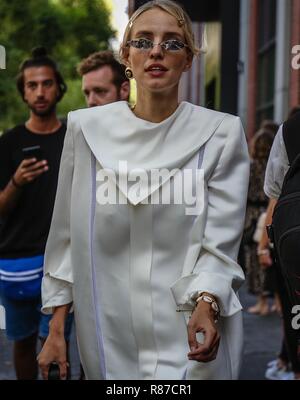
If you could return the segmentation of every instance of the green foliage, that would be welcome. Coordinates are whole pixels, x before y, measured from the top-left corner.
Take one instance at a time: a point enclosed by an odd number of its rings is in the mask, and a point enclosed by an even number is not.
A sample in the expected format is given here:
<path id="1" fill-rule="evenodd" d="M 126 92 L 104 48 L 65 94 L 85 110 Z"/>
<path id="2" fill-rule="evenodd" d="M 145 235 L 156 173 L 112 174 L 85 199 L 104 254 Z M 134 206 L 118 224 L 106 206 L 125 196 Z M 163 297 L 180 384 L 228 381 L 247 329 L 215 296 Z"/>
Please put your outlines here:
<path id="1" fill-rule="evenodd" d="M 80 79 L 77 74 L 76 67 L 80 60 L 89 54 L 109 47 L 109 41 L 115 34 L 110 24 L 110 16 L 104 0 L 0 0 L 0 44 L 6 48 L 7 60 L 6 70 L 0 70 L 0 132 L 18 123 L 24 122 L 28 115 L 28 110 L 16 90 L 15 79 L 20 63 L 29 56 L 32 48 L 41 45 L 46 47 L 49 53 L 58 64 L 61 71 L 68 84 L 69 90 L 59 106 L 59 114 L 62 115 L 73 109 L 79 108 L 85 105 L 81 91 Z"/>

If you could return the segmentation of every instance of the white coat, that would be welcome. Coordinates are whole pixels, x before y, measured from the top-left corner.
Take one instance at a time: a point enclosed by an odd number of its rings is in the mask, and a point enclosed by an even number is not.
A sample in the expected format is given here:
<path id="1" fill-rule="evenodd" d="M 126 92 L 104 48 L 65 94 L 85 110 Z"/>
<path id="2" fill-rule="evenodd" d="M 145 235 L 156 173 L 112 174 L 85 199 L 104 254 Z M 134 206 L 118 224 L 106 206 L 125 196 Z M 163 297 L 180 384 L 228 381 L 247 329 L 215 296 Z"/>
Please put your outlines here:
<path id="1" fill-rule="evenodd" d="M 42 287 L 43 310 L 50 313 L 53 307 L 73 302 L 80 355 L 87 379 L 236 379 L 239 372 L 243 339 L 241 307 L 236 291 L 243 282 L 244 275 L 236 260 L 243 227 L 248 184 L 249 162 L 245 135 L 239 118 L 182 102 L 174 113 L 161 123 L 152 123 L 136 117 L 124 101 L 70 113 L 60 169 L 58 186 L 52 222 L 46 249 L 45 270 Z M 183 204 L 143 204 L 141 199 L 147 198 L 146 194 L 159 192 L 173 180 L 167 177 L 158 187 L 150 183 L 141 183 L 141 195 L 139 199 L 125 190 L 121 183 L 117 183 L 117 190 L 127 204 L 99 204 L 100 171 L 107 167 L 118 175 L 119 160 L 128 162 L 128 172 L 141 168 L 147 171 L 165 168 L 196 169 L 200 158 L 204 173 L 204 187 L 203 206 L 197 215 L 187 215 Z M 216 360 L 205 364 L 188 360 L 187 323 L 195 294 L 202 291 L 209 292 L 217 297 L 221 310 L 221 317 L 218 323 L 221 340 Z"/>

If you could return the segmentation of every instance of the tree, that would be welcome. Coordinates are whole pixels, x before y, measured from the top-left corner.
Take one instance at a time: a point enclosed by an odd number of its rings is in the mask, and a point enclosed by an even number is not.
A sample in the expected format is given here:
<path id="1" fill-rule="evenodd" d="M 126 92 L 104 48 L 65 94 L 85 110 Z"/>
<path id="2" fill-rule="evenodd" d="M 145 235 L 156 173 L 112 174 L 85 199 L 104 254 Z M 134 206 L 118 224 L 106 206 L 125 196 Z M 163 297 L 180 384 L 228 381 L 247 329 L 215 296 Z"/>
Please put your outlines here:
<path id="1" fill-rule="evenodd" d="M 18 123 L 23 123 L 29 113 L 27 109 L 16 90 L 15 79 L 20 63 L 29 56 L 32 48 L 41 45 L 46 47 L 49 53 L 57 63 L 68 85 L 69 89 L 59 106 L 59 114 L 64 117 L 68 111 L 85 106 L 80 87 L 80 79 L 77 74 L 76 67 L 79 61 L 84 57 L 93 52 L 108 48 L 110 39 L 114 37 L 115 33 L 111 27 L 109 11 L 104 0 L 29 0 L 25 2 L 21 0 L 0 0 L 0 44 L 6 48 L 7 58 L 7 69 L 0 72 L 0 131 L 9 128 Z"/>

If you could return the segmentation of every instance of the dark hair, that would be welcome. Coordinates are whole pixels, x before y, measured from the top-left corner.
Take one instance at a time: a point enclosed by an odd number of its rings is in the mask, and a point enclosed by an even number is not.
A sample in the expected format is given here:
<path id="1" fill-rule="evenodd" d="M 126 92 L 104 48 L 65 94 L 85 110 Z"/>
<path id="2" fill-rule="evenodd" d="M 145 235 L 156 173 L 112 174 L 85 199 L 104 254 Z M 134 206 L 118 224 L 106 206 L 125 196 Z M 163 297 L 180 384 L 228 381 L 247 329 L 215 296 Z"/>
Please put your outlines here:
<path id="1" fill-rule="evenodd" d="M 273 142 L 274 138 L 274 132 L 270 130 L 266 129 L 260 129 L 254 136 L 252 139 L 251 147 L 251 155 L 252 159 L 267 160 L 269 156 Z"/>
<path id="2" fill-rule="evenodd" d="M 21 95 L 24 101 L 24 73 L 25 69 L 33 67 L 38 67 L 47 66 L 53 69 L 58 87 L 59 87 L 59 93 L 57 101 L 60 101 L 63 97 L 67 90 L 67 86 L 55 62 L 48 56 L 47 51 L 44 47 L 37 47 L 32 50 L 31 54 L 31 58 L 27 59 L 20 65 L 19 69 L 19 73 L 17 77 L 16 82 L 17 88 Z"/>
<path id="3" fill-rule="evenodd" d="M 300 112 L 300 105 L 298 105 L 296 106 L 291 109 L 290 110 L 288 115 L 288 119 L 292 118 L 293 116 L 299 112 Z"/>
<path id="4" fill-rule="evenodd" d="M 265 130 L 271 131 L 275 136 L 279 128 L 279 125 L 275 122 L 273 120 L 269 120 L 265 119 L 267 120 L 263 120 L 260 125 L 260 129 Z"/>
<path id="5" fill-rule="evenodd" d="M 114 55 L 112 51 L 101 51 L 92 54 L 87 57 L 81 61 L 77 68 L 78 73 L 82 76 L 92 71 L 96 70 L 105 66 L 111 67 L 113 74 L 113 84 L 120 90 L 122 83 L 130 81 L 125 75 L 125 71 L 126 67 L 118 62 Z"/>

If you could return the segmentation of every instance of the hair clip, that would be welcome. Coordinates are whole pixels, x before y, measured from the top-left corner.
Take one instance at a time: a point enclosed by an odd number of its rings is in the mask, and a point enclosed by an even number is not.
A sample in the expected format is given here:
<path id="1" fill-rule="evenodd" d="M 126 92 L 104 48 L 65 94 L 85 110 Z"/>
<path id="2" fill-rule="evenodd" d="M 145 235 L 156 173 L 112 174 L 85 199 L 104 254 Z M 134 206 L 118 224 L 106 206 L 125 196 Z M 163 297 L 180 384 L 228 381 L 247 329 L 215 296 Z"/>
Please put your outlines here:
<path id="1" fill-rule="evenodd" d="M 180 27 L 184 25 L 185 21 L 185 19 L 184 18 L 180 18 L 179 20 L 178 18 L 178 23 Z"/>

